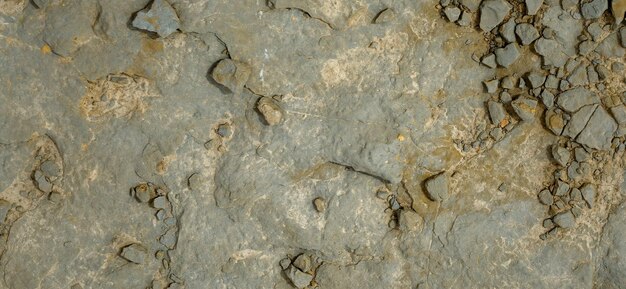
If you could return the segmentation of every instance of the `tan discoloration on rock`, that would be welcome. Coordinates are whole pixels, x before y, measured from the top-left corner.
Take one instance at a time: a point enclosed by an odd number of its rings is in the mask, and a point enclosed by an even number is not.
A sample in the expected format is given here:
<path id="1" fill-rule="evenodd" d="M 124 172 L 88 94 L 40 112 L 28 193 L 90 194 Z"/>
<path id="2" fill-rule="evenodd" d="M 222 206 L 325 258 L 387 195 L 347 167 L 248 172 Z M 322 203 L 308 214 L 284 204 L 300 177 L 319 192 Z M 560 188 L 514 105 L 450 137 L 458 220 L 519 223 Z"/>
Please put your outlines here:
<path id="1" fill-rule="evenodd" d="M 81 111 L 88 121 L 94 122 L 103 121 L 112 118 L 128 118 L 132 117 L 134 113 L 143 113 L 147 107 L 146 99 L 158 96 L 153 92 L 147 79 L 137 76 L 133 76 L 125 74 L 111 74 L 104 78 L 93 82 L 88 82 L 86 95 L 84 95 L 79 104 Z"/>

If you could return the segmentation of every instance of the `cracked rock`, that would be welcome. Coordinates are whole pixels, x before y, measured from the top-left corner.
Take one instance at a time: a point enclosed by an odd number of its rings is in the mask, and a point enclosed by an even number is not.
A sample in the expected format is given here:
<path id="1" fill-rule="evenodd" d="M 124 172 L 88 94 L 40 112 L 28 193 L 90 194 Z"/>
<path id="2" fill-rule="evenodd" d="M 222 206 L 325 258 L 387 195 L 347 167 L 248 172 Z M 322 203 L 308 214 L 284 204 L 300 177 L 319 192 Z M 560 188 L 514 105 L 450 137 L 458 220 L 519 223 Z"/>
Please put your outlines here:
<path id="1" fill-rule="evenodd" d="M 608 112 L 600 105 L 594 112 L 586 126 L 575 140 L 579 143 L 595 149 L 606 150 L 610 148 L 612 139 L 617 128 L 617 124 Z"/>
<path id="2" fill-rule="evenodd" d="M 558 95 L 557 104 L 567 112 L 575 112 L 584 106 L 592 104 L 597 104 L 600 100 L 597 95 L 593 92 L 587 89 L 580 87 L 579 87 L 566 91 Z"/>

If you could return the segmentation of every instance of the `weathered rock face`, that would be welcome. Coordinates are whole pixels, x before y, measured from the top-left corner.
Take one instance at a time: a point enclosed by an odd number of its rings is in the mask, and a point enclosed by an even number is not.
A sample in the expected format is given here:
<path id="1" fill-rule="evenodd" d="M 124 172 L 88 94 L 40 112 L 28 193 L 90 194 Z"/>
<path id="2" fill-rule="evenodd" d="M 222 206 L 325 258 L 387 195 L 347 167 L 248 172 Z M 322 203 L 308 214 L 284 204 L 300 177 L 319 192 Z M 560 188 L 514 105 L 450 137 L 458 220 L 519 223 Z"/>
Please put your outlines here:
<path id="1" fill-rule="evenodd" d="M 514 288 L 624 288 L 624 152 L 626 148 L 626 83 L 624 78 L 625 26 L 618 20 L 622 1 L 553 1 L 477 0 L 443 1 L 140 0 L 0 0 L 0 271 L 0 288 L 22 289 L 111 288 Z"/>

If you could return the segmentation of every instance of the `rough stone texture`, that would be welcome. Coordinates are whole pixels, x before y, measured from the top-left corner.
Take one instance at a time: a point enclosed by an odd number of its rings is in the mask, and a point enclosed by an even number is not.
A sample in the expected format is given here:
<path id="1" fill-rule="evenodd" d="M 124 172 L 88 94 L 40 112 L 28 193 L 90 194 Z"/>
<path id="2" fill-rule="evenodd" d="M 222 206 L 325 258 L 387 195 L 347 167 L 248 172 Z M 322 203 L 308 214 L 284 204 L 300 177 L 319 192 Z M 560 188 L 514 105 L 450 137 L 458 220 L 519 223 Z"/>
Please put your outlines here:
<path id="1" fill-rule="evenodd" d="M 512 7 L 509 3 L 503 0 L 484 0 L 481 5 L 480 12 L 480 22 L 479 27 L 484 31 L 490 31 L 499 25 L 509 13 Z"/>
<path id="2" fill-rule="evenodd" d="M 622 27 L 609 14 L 585 21 L 578 1 L 457 1 L 179 0 L 173 1 L 123 0 L 0 0 L 0 243 L 0 289 L 245 288 L 570 288 L 623 288 L 624 174 L 625 139 L 619 133 L 624 100 Z M 527 46 L 517 44 L 516 23 L 531 23 L 542 36 Z M 556 145 L 563 149 L 557 164 L 550 151 Z M 586 55 L 578 53 L 582 41 L 592 42 Z M 486 92 L 482 82 L 495 80 L 491 93 Z M 132 23 L 143 17 L 145 28 L 139 29 Z M 585 68 L 570 78 L 576 67 Z M 587 83 L 576 80 L 586 74 Z"/>
<path id="3" fill-rule="evenodd" d="M 161 37 L 167 37 L 176 31 L 180 26 L 180 22 L 174 9 L 166 0 L 153 0 L 149 7 L 144 10 L 138 12 L 135 18 L 133 19 L 132 24 L 135 28 L 157 33 Z"/>

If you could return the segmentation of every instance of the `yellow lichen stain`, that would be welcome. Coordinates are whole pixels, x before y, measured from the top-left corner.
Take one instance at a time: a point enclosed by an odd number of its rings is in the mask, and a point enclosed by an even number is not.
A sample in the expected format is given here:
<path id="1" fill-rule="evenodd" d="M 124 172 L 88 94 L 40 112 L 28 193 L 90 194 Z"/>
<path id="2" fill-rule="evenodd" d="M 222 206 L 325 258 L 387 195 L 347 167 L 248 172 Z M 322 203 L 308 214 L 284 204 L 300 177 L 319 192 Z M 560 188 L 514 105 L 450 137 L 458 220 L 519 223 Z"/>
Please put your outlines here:
<path id="1" fill-rule="evenodd" d="M 156 17 L 149 17 L 148 19 L 147 17 L 147 22 L 151 24 L 155 29 L 155 30 L 159 30 L 160 26 L 157 21 Z"/>
<path id="2" fill-rule="evenodd" d="M 84 152 L 88 150 L 89 146 L 88 144 L 81 144 L 81 150 Z"/>
<path id="3" fill-rule="evenodd" d="M 506 118 L 502 120 L 499 124 L 500 127 L 503 128 L 507 126 L 510 122 L 508 118 Z"/>
<path id="4" fill-rule="evenodd" d="M 168 164 L 166 160 L 162 160 L 158 162 L 156 166 L 156 170 L 158 174 L 164 174 L 167 170 Z"/>
<path id="5" fill-rule="evenodd" d="M 143 40 L 142 38 L 142 51 L 143 51 L 150 55 L 158 53 L 163 51 L 164 50 L 164 46 L 162 41 L 148 38 L 144 38 Z"/>
<path id="6" fill-rule="evenodd" d="M 47 44 L 44 44 L 40 49 L 43 54 L 50 54 L 52 51 L 51 47 Z"/>
<path id="7" fill-rule="evenodd" d="M 401 134 L 398 134 L 397 139 L 398 141 L 403 142 L 406 140 L 405 136 Z"/>

